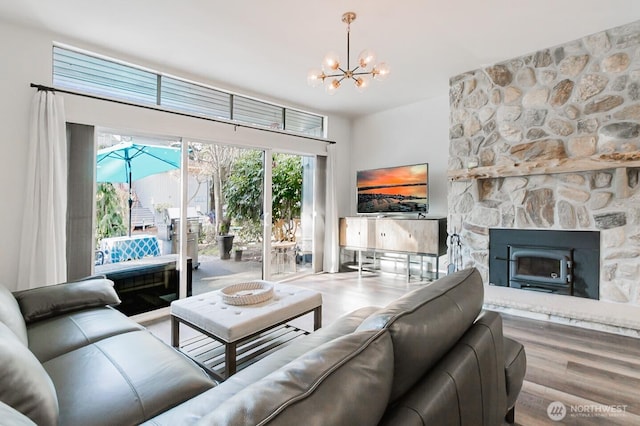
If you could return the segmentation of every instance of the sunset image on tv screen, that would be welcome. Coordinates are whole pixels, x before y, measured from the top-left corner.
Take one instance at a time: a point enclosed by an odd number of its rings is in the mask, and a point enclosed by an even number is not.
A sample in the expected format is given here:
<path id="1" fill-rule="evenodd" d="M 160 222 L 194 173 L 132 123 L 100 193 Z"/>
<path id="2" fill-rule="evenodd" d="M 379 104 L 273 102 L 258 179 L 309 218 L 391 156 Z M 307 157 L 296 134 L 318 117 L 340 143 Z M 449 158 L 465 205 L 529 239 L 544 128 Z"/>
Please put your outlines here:
<path id="1" fill-rule="evenodd" d="M 358 213 L 407 212 L 426 212 L 428 205 L 428 164 L 419 164 L 415 165 L 357 171 Z"/>

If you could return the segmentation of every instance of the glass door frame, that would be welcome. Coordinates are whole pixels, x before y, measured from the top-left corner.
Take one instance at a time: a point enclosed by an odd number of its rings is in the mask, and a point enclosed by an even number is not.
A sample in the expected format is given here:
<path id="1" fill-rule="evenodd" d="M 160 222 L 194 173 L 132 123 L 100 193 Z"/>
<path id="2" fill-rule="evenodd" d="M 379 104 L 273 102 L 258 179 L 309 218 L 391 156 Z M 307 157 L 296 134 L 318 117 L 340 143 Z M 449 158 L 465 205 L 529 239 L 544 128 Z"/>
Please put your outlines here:
<path id="1" fill-rule="evenodd" d="M 273 150 L 269 148 L 263 149 L 263 168 L 264 172 L 263 185 L 263 280 L 271 280 L 272 276 L 271 265 L 272 260 L 271 255 L 271 236 L 273 231 L 272 220 L 272 182 Z"/>

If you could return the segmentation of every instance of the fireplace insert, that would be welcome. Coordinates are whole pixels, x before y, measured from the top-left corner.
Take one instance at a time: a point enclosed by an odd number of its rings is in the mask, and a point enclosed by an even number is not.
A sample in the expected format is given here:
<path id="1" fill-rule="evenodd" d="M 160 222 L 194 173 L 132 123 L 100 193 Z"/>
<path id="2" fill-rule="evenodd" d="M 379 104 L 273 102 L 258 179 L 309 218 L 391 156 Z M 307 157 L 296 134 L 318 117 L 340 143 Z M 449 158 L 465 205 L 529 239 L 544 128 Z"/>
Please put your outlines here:
<path id="1" fill-rule="evenodd" d="M 573 277 L 572 272 L 573 260 L 572 249 L 551 249 L 543 247 L 519 246 L 508 246 L 509 256 L 509 287 L 520 288 L 571 295 L 573 294 Z"/>
<path id="2" fill-rule="evenodd" d="M 491 228 L 489 232 L 489 283 L 493 285 L 594 299 L 599 299 L 600 254 L 600 233 L 596 231 L 580 231 Z"/>

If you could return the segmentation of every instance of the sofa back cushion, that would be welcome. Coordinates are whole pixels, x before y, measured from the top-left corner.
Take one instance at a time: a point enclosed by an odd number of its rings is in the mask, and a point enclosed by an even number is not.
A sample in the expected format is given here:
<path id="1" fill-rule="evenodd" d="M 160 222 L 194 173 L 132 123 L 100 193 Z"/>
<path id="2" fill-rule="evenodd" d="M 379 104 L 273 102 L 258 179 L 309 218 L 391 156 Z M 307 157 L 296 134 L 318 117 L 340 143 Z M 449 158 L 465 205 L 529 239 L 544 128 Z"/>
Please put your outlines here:
<path id="1" fill-rule="evenodd" d="M 0 284 L 0 322 L 4 323 L 16 336 L 25 346 L 28 346 L 28 340 L 26 327 L 24 319 L 17 302 L 14 296 L 7 288 Z"/>
<path id="2" fill-rule="evenodd" d="M 432 283 L 408 293 L 364 320 L 357 330 L 389 329 L 393 344 L 394 352 L 394 376 L 391 397 L 392 402 L 396 400 L 415 384 L 460 338 L 473 322 L 482 309 L 484 290 L 481 276 L 474 267 L 451 274 Z"/>
<path id="3" fill-rule="evenodd" d="M 63 283 L 50 286 L 45 286 L 14 293 L 16 299 L 27 324 L 36 321 L 66 313 L 83 309 L 108 305 L 117 305 L 121 302 L 115 290 L 113 281 L 103 278 L 95 278 L 73 282 Z"/>
<path id="4" fill-rule="evenodd" d="M 386 330 L 374 330 L 348 334 L 323 344 L 242 390 L 201 420 L 198 424 L 209 425 L 297 425 L 314 426 L 346 424 L 376 425 L 385 411 L 392 382 L 393 350 L 389 334 Z"/>
<path id="5" fill-rule="evenodd" d="M 58 402 L 54 386 L 50 378 L 36 358 L 5 324 L 0 323 L 0 401 L 29 417 L 33 422 L 41 426 L 58 425 Z"/>
<path id="6" fill-rule="evenodd" d="M 484 311 L 462 337 L 430 371 L 386 412 L 381 426 L 420 424 L 447 425 L 500 425 L 505 424 L 503 420 L 507 411 L 503 349 L 502 318 L 497 312 Z"/>

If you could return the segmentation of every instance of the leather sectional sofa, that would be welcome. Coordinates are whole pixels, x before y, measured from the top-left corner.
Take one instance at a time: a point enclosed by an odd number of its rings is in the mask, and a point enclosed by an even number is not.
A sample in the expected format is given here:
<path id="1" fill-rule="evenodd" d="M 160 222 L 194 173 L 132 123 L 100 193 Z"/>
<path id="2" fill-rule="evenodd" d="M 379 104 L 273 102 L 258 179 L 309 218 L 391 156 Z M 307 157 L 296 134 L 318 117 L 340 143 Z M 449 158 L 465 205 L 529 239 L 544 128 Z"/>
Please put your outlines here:
<path id="1" fill-rule="evenodd" d="M 521 344 L 502 336 L 502 320 L 498 313 L 482 310 L 483 284 L 475 268 L 457 272 L 411 292 L 382 308 L 364 308 L 343 316 L 333 323 L 290 343 L 221 383 L 213 382 L 199 367 L 122 314 L 107 306 L 119 302 L 110 282 L 101 278 L 13 293 L 0 287 L 0 417 L 14 424 L 65 425 L 129 424 L 166 425 L 198 424 L 207 425 L 412 425 L 435 424 L 460 425 L 499 425 L 513 418 L 514 406 L 524 378 L 527 360 Z"/>

